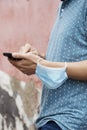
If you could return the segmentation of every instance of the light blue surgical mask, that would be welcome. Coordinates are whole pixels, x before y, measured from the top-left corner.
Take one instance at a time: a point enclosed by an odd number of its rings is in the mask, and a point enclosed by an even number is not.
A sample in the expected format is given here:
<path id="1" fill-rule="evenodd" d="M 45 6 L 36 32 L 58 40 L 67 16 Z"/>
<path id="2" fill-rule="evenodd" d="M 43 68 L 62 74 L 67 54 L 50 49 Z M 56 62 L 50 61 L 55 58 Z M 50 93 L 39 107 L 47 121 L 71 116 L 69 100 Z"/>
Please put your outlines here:
<path id="1" fill-rule="evenodd" d="M 68 77 L 66 71 L 66 64 L 65 67 L 59 68 L 46 67 L 42 65 L 41 66 L 38 62 L 36 69 L 36 74 L 41 80 L 45 85 L 47 88 L 51 89 L 55 89 L 59 87 L 66 81 Z"/>

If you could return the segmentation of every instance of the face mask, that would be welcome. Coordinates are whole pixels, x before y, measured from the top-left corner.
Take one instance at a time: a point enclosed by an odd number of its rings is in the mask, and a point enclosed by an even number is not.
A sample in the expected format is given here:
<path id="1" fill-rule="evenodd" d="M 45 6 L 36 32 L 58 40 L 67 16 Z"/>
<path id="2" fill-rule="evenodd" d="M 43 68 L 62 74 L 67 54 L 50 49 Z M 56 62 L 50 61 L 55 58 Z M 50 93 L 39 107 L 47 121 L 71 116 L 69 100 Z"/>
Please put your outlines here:
<path id="1" fill-rule="evenodd" d="M 46 67 L 42 65 L 41 66 L 38 62 L 36 69 L 36 74 L 41 80 L 45 85 L 47 88 L 51 89 L 55 89 L 59 87 L 66 81 L 68 77 L 66 71 L 66 64 L 65 67 L 60 68 L 56 68 Z"/>

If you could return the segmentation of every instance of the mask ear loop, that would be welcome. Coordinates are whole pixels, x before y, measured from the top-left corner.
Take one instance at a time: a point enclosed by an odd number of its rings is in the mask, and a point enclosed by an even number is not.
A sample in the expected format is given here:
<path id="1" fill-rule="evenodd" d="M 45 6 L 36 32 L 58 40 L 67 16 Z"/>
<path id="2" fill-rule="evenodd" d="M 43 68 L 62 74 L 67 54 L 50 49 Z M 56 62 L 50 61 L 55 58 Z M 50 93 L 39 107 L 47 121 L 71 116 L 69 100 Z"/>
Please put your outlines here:
<path id="1" fill-rule="evenodd" d="M 64 68 L 65 66 L 65 69 L 67 69 L 67 65 L 68 67 L 67 62 L 63 63 L 65 64 Z"/>

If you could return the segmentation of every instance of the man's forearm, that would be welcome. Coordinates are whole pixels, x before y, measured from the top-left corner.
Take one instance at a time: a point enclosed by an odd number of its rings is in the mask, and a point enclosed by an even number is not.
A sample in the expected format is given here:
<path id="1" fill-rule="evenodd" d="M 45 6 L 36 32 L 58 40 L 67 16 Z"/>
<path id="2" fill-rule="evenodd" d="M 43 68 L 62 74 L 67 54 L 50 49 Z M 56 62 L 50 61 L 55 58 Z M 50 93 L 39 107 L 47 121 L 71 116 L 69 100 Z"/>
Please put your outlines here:
<path id="1" fill-rule="evenodd" d="M 67 71 L 66 69 L 68 76 L 68 77 L 73 78 L 71 79 L 82 80 L 87 81 L 87 59 L 86 61 L 75 62 L 71 63 L 73 62 L 70 63 L 67 63 Z"/>
<path id="2" fill-rule="evenodd" d="M 21 67 L 19 62 L 18 64 L 18 62 L 13 64 L 15 64 L 15 66 L 19 66 L 25 70 L 28 71 L 26 70 L 30 71 L 30 67 L 28 66 L 30 66 L 30 62 L 33 63 L 35 63 L 35 67 L 37 63 L 39 60 L 40 64 L 41 64 L 48 67 L 52 67 L 57 68 L 64 67 L 65 63 L 66 62 L 54 62 L 48 61 L 42 58 L 41 57 L 41 53 L 39 57 L 38 55 L 28 52 L 30 53 L 24 53 L 22 54 L 18 53 L 14 53 L 13 56 L 15 58 L 21 58 L 25 59 L 23 64 L 22 62 L 21 65 Z M 66 71 L 69 78 L 75 79 L 78 80 L 82 80 L 87 81 L 87 60 L 83 61 L 75 62 L 67 62 L 67 67 Z"/>
<path id="3" fill-rule="evenodd" d="M 74 79 L 78 80 L 82 80 L 87 81 L 87 60 L 83 61 L 77 62 L 67 62 L 67 69 L 66 70 L 68 77 Z M 44 60 L 40 62 L 41 64 L 46 66 L 49 67 L 56 67 L 54 68 L 64 67 L 65 63 L 66 62 L 51 62 Z"/>

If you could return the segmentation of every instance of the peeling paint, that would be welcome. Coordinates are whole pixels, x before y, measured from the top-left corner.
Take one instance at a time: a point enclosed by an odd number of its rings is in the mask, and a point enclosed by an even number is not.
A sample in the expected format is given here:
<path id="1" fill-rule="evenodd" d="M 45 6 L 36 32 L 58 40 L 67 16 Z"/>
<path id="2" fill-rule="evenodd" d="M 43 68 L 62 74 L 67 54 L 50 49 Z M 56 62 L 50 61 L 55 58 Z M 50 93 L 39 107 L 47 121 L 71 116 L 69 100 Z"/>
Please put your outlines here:
<path id="1" fill-rule="evenodd" d="M 33 81 L 27 83 L 27 82 L 22 81 L 18 81 L 18 80 L 11 77 L 7 74 L 1 71 L 0 72 L 0 130 L 20 130 L 18 129 L 24 130 L 34 130 L 34 123 L 38 115 L 38 107 L 40 103 L 40 99 L 41 93 L 40 89 L 39 89 L 35 87 L 35 83 L 33 83 Z M 9 91 L 12 91 L 12 94 L 9 93 Z M 22 88 L 25 86 L 25 89 Z M 32 128 L 33 126 L 33 129 Z"/>

